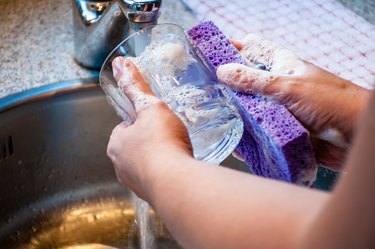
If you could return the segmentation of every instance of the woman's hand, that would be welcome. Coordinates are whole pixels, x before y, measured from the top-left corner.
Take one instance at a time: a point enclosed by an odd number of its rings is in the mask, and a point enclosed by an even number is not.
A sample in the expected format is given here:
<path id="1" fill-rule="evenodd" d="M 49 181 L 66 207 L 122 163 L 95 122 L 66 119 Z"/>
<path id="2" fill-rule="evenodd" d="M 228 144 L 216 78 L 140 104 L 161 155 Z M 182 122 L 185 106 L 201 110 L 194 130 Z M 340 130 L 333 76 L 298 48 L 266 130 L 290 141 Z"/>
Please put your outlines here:
<path id="1" fill-rule="evenodd" d="M 254 35 L 249 35 L 240 41 L 233 41 L 233 43 L 250 64 L 256 64 L 261 63 L 267 65 L 270 70 L 262 70 L 239 64 L 229 64 L 219 67 L 217 74 L 219 80 L 236 91 L 247 93 L 260 93 L 271 96 L 278 101 L 286 106 L 289 110 L 311 133 L 314 148 L 318 163 L 322 164 L 333 169 L 340 169 L 344 160 L 348 148 L 351 143 L 358 118 L 365 106 L 370 95 L 369 91 L 350 82 L 336 76 L 310 63 L 304 61 L 283 47 Z"/>
<path id="2" fill-rule="evenodd" d="M 135 108 L 137 114 L 137 118 L 133 125 L 128 127 L 123 123 L 119 124 L 113 131 L 107 149 L 107 153 L 114 165 L 117 177 L 120 182 L 134 191 L 137 195 L 146 200 L 148 199 L 148 180 L 153 171 L 162 170 L 157 168 L 149 168 L 153 165 L 152 161 L 177 160 L 179 156 L 184 155 L 192 157 L 192 148 L 187 131 L 181 120 L 173 113 L 167 105 L 162 102 L 154 95 L 149 86 L 135 65 L 128 59 L 121 57 L 117 57 L 112 63 L 115 78 L 119 86 L 129 98 Z"/>

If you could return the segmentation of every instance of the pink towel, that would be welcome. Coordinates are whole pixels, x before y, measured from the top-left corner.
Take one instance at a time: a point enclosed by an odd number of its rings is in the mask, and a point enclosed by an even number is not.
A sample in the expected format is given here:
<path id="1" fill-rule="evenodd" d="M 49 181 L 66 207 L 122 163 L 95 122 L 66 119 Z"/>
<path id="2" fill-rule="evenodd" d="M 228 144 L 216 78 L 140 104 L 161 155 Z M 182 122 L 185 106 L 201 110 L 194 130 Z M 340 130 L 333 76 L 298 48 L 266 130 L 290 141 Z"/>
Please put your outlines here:
<path id="1" fill-rule="evenodd" d="M 213 20 L 226 35 L 234 39 L 240 39 L 249 33 L 254 33 L 276 42 L 295 52 L 298 56 L 359 85 L 369 88 L 375 88 L 375 27 L 359 16 L 334 0 L 306 0 L 302 1 L 280 0 L 238 0 L 234 1 L 212 0 L 184 0 L 194 11 L 199 21 Z"/>

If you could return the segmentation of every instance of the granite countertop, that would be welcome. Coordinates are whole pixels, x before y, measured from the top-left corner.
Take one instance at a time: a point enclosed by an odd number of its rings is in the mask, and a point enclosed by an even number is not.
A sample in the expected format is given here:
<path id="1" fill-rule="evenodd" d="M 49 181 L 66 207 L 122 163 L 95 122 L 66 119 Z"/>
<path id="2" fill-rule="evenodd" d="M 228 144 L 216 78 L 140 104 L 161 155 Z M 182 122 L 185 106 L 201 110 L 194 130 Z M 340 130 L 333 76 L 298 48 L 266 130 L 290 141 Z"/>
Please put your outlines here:
<path id="1" fill-rule="evenodd" d="M 2 12 L 0 19 L 0 98 L 17 92 L 51 83 L 76 79 L 83 78 L 97 77 L 98 72 L 87 70 L 78 65 L 74 60 L 72 1 L 66 0 L 33 0 L 29 1 L 17 0 L 11 1 L 0 1 L 0 6 Z M 169 22 L 178 24 L 185 28 L 189 28 L 197 23 L 193 15 L 187 7 L 179 0 L 163 0 L 162 14 L 158 23 Z"/>

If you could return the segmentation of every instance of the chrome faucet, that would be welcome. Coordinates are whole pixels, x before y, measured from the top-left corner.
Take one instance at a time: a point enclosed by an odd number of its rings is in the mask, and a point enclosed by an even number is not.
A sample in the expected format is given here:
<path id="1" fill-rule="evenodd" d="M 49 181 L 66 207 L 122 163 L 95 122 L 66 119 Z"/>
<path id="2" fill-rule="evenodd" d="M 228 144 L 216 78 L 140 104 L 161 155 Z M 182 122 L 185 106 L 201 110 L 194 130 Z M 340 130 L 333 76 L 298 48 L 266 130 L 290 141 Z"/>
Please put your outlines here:
<path id="1" fill-rule="evenodd" d="M 74 34 L 75 60 L 81 65 L 87 68 L 98 70 L 110 52 L 123 40 L 134 32 L 156 24 L 160 13 L 160 9 L 162 0 L 108 0 L 104 1 L 96 0 L 73 0 L 74 22 Z"/>

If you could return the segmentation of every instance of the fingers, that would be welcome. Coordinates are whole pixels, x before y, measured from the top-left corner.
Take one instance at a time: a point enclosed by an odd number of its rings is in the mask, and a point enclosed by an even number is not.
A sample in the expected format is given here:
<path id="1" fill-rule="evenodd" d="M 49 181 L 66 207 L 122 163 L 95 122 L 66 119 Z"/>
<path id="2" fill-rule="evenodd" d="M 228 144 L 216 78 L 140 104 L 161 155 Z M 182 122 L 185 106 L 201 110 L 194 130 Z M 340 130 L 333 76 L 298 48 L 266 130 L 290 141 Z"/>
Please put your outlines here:
<path id="1" fill-rule="evenodd" d="M 239 50 L 244 57 L 253 63 L 263 63 L 271 67 L 271 71 L 283 75 L 293 75 L 302 74 L 305 72 L 306 66 L 304 62 L 292 52 L 279 45 L 275 43 L 253 34 L 249 34 L 243 39 L 239 41 L 233 41 L 234 46 Z"/>
<path id="2" fill-rule="evenodd" d="M 274 55 L 277 50 L 284 49 L 280 46 L 270 41 L 264 39 L 254 34 L 250 34 L 246 36 L 246 37 L 239 41 L 236 41 L 236 46 L 240 51 L 242 55 L 250 61 L 254 63 L 264 63 L 268 65 L 271 65 L 273 61 Z"/>
<path id="3" fill-rule="evenodd" d="M 243 44 L 239 41 L 235 40 L 231 40 L 231 43 L 235 46 L 237 50 L 241 51 L 243 47 Z"/>
<path id="4" fill-rule="evenodd" d="M 244 65 L 232 63 L 220 66 L 217 71 L 217 76 L 220 81 L 232 89 L 239 92 L 246 93 L 258 93 L 271 94 L 275 93 L 278 89 L 276 83 L 277 76 L 271 72 L 259 70 Z"/>
<path id="5" fill-rule="evenodd" d="M 154 94 L 151 89 L 149 85 L 144 78 L 136 66 L 131 60 L 124 57 L 118 57 L 113 60 L 112 64 L 113 70 L 113 74 L 118 84 L 119 88 L 123 90 L 125 94 L 129 99 L 132 103 L 134 107 L 136 112 L 138 113 L 157 103 L 161 102 Z"/>

